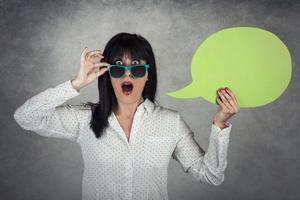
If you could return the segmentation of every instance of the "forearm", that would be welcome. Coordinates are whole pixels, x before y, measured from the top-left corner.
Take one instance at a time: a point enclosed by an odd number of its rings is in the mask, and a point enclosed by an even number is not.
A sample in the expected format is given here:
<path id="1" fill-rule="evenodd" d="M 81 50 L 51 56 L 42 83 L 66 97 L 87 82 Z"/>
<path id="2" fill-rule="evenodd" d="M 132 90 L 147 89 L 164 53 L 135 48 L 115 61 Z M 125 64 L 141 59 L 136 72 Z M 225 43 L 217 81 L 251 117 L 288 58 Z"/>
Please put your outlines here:
<path id="1" fill-rule="evenodd" d="M 227 164 L 227 154 L 229 142 L 229 138 L 231 129 L 231 124 L 227 124 L 227 128 L 221 129 L 213 124 L 211 128 L 211 133 L 208 148 L 203 157 L 196 161 L 191 167 L 190 171 L 197 180 L 201 182 L 217 186 L 221 184 L 224 180 L 224 172 L 226 168 Z"/>
<path id="2" fill-rule="evenodd" d="M 72 86 L 69 81 L 69 80 L 53 88 L 49 88 L 30 98 L 22 105 L 17 108 L 14 114 L 14 117 L 18 124 L 24 128 L 28 129 L 35 128 L 40 124 L 44 116 L 51 114 L 54 110 L 54 108 L 62 104 L 67 100 L 76 96 L 79 94 Z"/>

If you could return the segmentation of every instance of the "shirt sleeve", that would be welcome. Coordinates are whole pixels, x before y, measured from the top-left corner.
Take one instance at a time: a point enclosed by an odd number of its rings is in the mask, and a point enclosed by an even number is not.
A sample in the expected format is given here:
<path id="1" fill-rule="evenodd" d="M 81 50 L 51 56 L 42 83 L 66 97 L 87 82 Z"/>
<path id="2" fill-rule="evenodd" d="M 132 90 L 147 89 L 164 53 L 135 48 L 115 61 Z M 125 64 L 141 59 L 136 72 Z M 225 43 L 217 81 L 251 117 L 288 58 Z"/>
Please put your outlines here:
<path id="1" fill-rule="evenodd" d="M 19 125 L 24 129 L 33 131 L 42 136 L 61 138 L 69 139 L 73 141 L 77 141 L 79 135 L 80 123 L 80 112 L 79 105 L 61 105 L 68 100 L 80 94 L 72 85 L 70 80 L 60 84 L 53 88 L 49 88 L 38 94 L 28 99 L 24 104 L 17 108 L 14 114 L 14 118 Z"/>
<path id="2" fill-rule="evenodd" d="M 178 113 L 177 124 L 177 141 L 176 146 L 172 155 L 173 159 L 179 162 L 184 172 L 188 173 L 195 177 L 197 181 L 208 184 L 217 186 L 221 184 L 224 180 L 224 172 L 227 165 L 227 152 L 228 148 L 229 140 L 232 124 L 228 122 L 226 124 L 227 127 L 221 129 L 212 122 L 208 148 L 206 152 L 199 145 L 194 138 L 194 133 Z"/>

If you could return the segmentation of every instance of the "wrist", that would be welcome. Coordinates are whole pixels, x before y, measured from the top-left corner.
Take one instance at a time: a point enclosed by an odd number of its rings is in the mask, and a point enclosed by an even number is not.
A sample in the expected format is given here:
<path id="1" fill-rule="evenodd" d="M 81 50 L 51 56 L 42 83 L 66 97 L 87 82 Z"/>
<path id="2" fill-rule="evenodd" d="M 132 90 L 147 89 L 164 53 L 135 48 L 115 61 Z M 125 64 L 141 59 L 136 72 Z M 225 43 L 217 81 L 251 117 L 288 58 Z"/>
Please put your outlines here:
<path id="1" fill-rule="evenodd" d="M 71 82 L 72 87 L 76 90 L 78 91 L 76 92 L 80 92 L 81 87 L 77 80 L 76 79 L 72 79 Z"/>
<path id="2" fill-rule="evenodd" d="M 223 122 L 213 121 L 213 125 L 214 124 L 217 126 L 221 129 L 222 129 L 227 127 L 225 123 L 226 122 Z"/>

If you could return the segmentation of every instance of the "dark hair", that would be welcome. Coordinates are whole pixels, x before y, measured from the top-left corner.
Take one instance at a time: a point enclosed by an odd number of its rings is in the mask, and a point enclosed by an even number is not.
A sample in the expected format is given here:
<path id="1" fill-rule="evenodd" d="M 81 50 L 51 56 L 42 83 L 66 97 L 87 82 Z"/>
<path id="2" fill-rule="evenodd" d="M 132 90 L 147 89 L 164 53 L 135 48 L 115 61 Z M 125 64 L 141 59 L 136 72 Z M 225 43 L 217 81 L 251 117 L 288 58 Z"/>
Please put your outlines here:
<path id="1" fill-rule="evenodd" d="M 104 56 L 101 60 L 101 62 L 107 62 L 113 64 L 114 58 L 121 57 L 126 54 L 130 55 L 132 59 L 142 59 L 146 61 L 146 63 L 150 65 L 148 72 L 148 80 L 145 85 L 142 94 L 144 100 L 148 99 L 153 102 L 155 101 L 155 97 L 157 85 L 157 81 L 156 64 L 154 54 L 151 46 L 149 42 L 143 37 L 141 35 L 122 32 L 117 34 L 110 39 L 106 45 L 102 55 Z M 91 120 L 89 124 L 94 133 L 96 138 L 100 138 L 103 134 L 104 129 L 108 126 L 108 119 L 111 114 L 113 110 L 117 105 L 117 100 L 112 86 L 110 77 L 109 73 L 105 73 L 98 77 L 98 82 L 99 102 L 97 103 L 87 102 L 91 107 L 92 115 Z"/>

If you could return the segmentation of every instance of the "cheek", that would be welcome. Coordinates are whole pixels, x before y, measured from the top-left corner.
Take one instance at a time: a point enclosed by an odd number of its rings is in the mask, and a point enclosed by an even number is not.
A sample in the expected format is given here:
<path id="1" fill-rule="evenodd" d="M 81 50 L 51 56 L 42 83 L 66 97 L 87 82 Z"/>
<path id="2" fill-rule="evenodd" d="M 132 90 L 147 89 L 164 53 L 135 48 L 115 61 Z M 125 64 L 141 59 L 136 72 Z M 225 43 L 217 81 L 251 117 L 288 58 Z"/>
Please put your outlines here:
<path id="1" fill-rule="evenodd" d="M 113 79 L 111 79 L 111 83 L 114 89 L 117 89 L 119 84 L 118 81 L 117 81 Z"/>
<path id="2" fill-rule="evenodd" d="M 139 89 L 143 90 L 144 87 L 146 83 L 147 79 L 148 78 L 144 78 L 140 80 L 139 80 L 138 84 L 137 84 L 139 88 Z"/>

